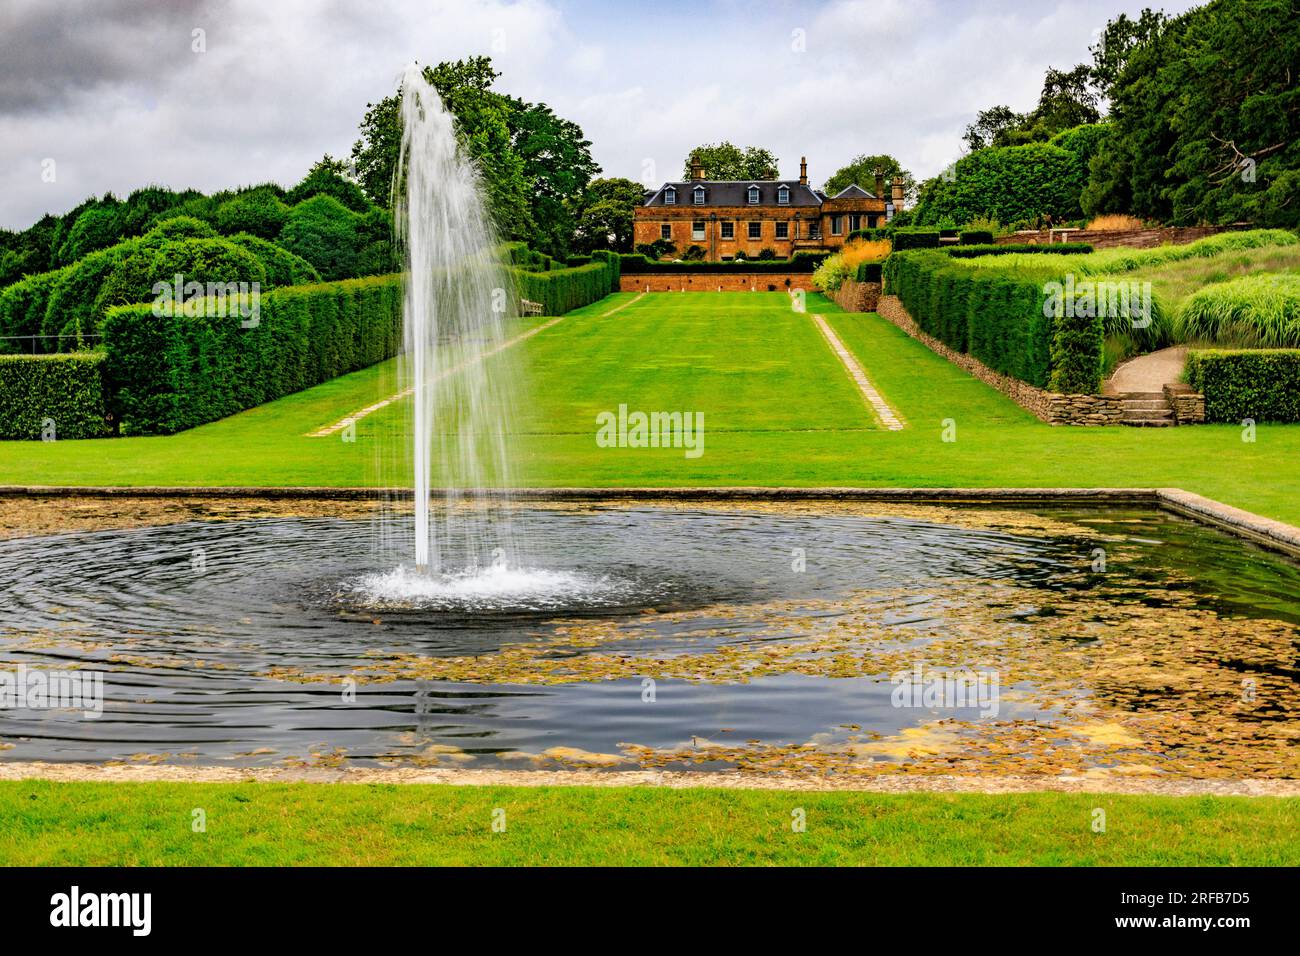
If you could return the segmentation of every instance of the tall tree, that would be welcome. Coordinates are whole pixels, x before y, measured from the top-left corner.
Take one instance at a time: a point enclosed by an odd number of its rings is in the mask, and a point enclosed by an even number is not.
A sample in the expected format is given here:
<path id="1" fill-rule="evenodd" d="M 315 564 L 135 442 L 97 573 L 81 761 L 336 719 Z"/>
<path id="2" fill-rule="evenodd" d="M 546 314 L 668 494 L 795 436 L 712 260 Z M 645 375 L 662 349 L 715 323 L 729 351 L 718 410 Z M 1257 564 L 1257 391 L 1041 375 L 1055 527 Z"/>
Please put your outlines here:
<path id="1" fill-rule="evenodd" d="M 567 253 L 573 230 L 572 209 L 591 178 L 599 169 L 590 155 L 590 145 L 577 125 L 556 115 L 545 103 L 530 104 L 491 89 L 498 77 L 489 57 L 476 57 L 425 67 L 424 74 L 455 119 L 462 147 L 480 168 L 490 210 L 502 235 L 528 240 L 539 249 L 558 256 Z M 396 94 L 368 106 L 352 155 L 358 181 L 373 202 L 390 205 L 393 179 L 401 149 L 400 88 Z"/>
<path id="2" fill-rule="evenodd" d="M 634 208 L 643 202 L 644 189 L 641 184 L 625 178 L 604 178 L 591 181 L 575 214 L 576 223 L 575 248 L 583 252 L 605 249 L 621 252 L 632 252 Z"/>
<path id="3" fill-rule="evenodd" d="M 591 143 L 585 139 L 579 126 L 558 116 L 545 103 L 530 104 L 518 99 L 511 99 L 509 121 L 513 148 L 522 160 L 524 176 L 530 185 L 533 229 L 530 239 L 533 247 L 558 258 L 570 253 L 575 226 L 573 209 L 580 201 L 593 175 L 601 170 L 590 154 Z"/>
<path id="4" fill-rule="evenodd" d="M 693 156 L 701 163 L 707 179 L 718 180 L 770 179 L 780 174 L 777 158 L 769 149 L 753 146 L 742 148 L 725 141 L 717 144 L 706 144 L 698 146 L 685 157 L 683 179 L 690 179 Z"/>
<path id="5" fill-rule="evenodd" d="M 996 105 L 978 113 L 975 123 L 968 125 L 962 138 L 971 152 L 997 145 L 1005 145 L 1003 141 L 1009 131 L 1020 129 L 1027 124 L 1027 116 L 1016 112 L 1006 105 Z"/>
<path id="6" fill-rule="evenodd" d="M 526 239 L 531 223 L 528 201 L 529 186 L 524 174 L 523 161 L 513 147 L 509 121 L 511 109 L 507 98 L 489 89 L 497 77 L 489 57 L 474 57 L 423 68 L 424 75 L 455 119 L 458 138 L 465 153 L 477 163 L 483 179 L 487 202 L 499 230 L 506 236 Z M 400 155 L 401 129 L 401 88 L 395 94 L 368 106 L 360 127 L 361 137 L 353 146 L 352 157 L 359 182 L 373 202 L 390 206 L 393 180 Z"/>
<path id="7" fill-rule="evenodd" d="M 853 183 L 874 194 L 876 190 L 875 172 L 878 167 L 886 184 L 886 199 L 891 198 L 893 181 L 903 182 L 906 200 L 910 205 L 916 198 L 916 184 L 913 175 L 901 166 L 897 159 L 887 154 L 860 155 L 839 170 L 826 181 L 823 189 L 827 194 L 834 195 Z"/>
<path id="8" fill-rule="evenodd" d="M 1091 80 L 1102 96 L 1108 99 L 1115 84 L 1123 72 L 1132 51 L 1136 48 L 1152 43 L 1164 28 L 1169 20 L 1163 12 L 1155 12 L 1145 7 L 1135 21 L 1122 13 L 1116 18 L 1108 22 L 1097 42 L 1089 48 L 1093 56 L 1093 65 L 1091 69 Z"/>

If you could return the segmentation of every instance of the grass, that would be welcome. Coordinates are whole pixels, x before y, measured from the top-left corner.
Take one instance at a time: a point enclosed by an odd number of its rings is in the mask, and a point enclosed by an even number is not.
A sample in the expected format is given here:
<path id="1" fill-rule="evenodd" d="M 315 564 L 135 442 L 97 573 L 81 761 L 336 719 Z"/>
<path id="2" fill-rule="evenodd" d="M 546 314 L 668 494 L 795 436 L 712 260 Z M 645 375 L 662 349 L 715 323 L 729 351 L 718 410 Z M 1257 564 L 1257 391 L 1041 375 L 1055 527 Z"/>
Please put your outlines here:
<path id="1" fill-rule="evenodd" d="M 463 787 L 436 785 L 106 783 L 0 782 L 0 864 L 9 865 L 871 865 L 875 866 L 1088 865 L 1300 865 L 1300 800 L 1287 798 L 1176 797 L 1081 794 L 887 794 L 570 787 Z M 1105 833 L 1092 832 L 1093 812 L 1105 810 Z M 203 810 L 206 831 L 193 832 L 194 810 Z M 802 808 L 807 830 L 795 833 L 791 821 Z M 494 811 L 504 811 L 505 832 L 493 832 Z"/>
<path id="2" fill-rule="evenodd" d="M 516 423 L 520 456 L 514 480 L 517 484 L 547 486 L 817 485 L 954 487 L 1017 486 L 1178 486 L 1278 519 L 1300 524 L 1300 487 L 1294 464 L 1300 457 L 1300 425 L 1259 425 L 1253 444 L 1233 425 L 1157 429 L 1047 427 L 1005 397 L 938 357 L 875 314 L 845 313 L 822 296 L 808 296 L 808 311 L 823 313 L 909 427 L 899 433 L 881 430 L 808 318 L 792 312 L 785 293 L 738 293 L 619 294 L 574 313 L 516 347 L 529 373 L 528 398 Z M 0 443 L 0 484 L 199 485 L 358 485 L 406 483 L 410 474 L 398 451 L 406 416 L 401 402 L 360 421 L 355 443 L 305 434 L 396 391 L 393 363 L 386 363 L 175 436 L 82 441 Z M 595 414 L 622 404 L 645 411 L 680 409 L 705 412 L 705 454 L 688 460 L 679 449 L 599 448 L 595 442 Z M 956 423 L 956 442 L 940 440 L 946 418 Z"/>
<path id="3" fill-rule="evenodd" d="M 1248 275 L 1247 276 L 1204 288 L 1187 299 L 1179 313 L 1178 322 L 1182 340 L 1265 348 L 1300 348 L 1300 274 L 1282 275 Z"/>

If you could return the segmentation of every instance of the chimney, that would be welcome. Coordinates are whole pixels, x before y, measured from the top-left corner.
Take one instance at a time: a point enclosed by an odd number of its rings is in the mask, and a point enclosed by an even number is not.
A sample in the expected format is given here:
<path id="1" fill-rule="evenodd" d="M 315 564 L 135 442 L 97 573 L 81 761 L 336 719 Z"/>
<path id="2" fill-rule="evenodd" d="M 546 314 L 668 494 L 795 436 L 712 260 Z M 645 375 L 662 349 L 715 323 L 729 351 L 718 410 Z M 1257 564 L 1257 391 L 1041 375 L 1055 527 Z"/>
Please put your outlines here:
<path id="1" fill-rule="evenodd" d="M 800 185 L 807 186 L 808 184 L 806 157 L 801 157 L 800 168 L 800 174 L 799 181 Z"/>
<path id="2" fill-rule="evenodd" d="M 895 209 L 895 213 L 903 211 L 905 198 L 903 184 L 901 178 L 896 174 L 892 181 L 892 199 Z"/>
<path id="3" fill-rule="evenodd" d="M 692 181 L 699 181 L 704 179 L 704 171 L 697 154 L 692 154 L 691 161 L 691 177 Z"/>
<path id="4" fill-rule="evenodd" d="M 882 199 L 884 198 L 884 189 L 883 170 L 878 164 L 874 169 L 875 189 L 875 196 Z"/>

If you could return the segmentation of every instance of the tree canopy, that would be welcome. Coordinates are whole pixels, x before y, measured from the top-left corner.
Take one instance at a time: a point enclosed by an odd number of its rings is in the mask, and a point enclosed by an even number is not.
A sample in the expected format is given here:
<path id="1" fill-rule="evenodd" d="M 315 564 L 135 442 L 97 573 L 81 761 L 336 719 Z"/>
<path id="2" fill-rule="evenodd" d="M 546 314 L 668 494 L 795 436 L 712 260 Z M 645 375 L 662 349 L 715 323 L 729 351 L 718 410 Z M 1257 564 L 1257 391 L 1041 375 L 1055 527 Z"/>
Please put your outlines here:
<path id="1" fill-rule="evenodd" d="M 772 179 L 779 175 L 779 163 L 773 152 L 763 147 L 749 146 L 743 149 L 725 141 L 717 144 L 704 144 L 696 147 L 684 158 L 683 179 L 689 179 L 691 175 L 692 157 L 697 158 L 702 165 L 705 177 L 714 180 Z"/>
<path id="2" fill-rule="evenodd" d="M 886 186 L 886 195 L 880 198 L 888 199 L 892 193 L 892 183 L 896 180 L 901 180 L 904 186 L 904 194 L 909 204 L 915 200 L 916 184 L 912 174 L 901 166 L 897 159 L 887 154 L 859 155 L 825 181 L 824 190 L 828 195 L 834 195 L 850 185 L 856 184 L 863 189 L 874 194 L 876 190 L 875 171 L 880 168 Z"/>

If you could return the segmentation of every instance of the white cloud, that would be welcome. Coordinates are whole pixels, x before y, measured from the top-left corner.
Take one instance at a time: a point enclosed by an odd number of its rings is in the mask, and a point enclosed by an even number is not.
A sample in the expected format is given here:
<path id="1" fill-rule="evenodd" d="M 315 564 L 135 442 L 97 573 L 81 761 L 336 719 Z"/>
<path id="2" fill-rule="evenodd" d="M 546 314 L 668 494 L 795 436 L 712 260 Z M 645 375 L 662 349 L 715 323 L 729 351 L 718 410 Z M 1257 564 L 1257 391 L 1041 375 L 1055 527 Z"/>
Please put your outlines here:
<path id="1" fill-rule="evenodd" d="M 772 148 L 789 176 L 805 154 L 816 182 L 859 153 L 891 152 L 919 176 L 933 175 L 959 153 L 961 131 L 977 110 L 1001 102 L 1021 110 L 1033 106 L 1047 65 L 1065 68 L 1086 59 L 1094 31 L 1121 10 L 1136 13 L 1142 3 L 1111 0 L 954 4 L 937 0 L 839 0 L 833 3 L 583 3 L 577 6 L 541 0 L 391 0 L 371 5 L 342 0 L 185 0 L 164 7 L 141 0 L 89 0 L 57 6 L 24 0 L 6 5 L 0 28 L 8 47 L 0 65 L 0 225 L 22 228 L 46 211 L 63 212 L 91 194 L 127 192 L 149 182 L 211 190 L 271 179 L 291 186 L 322 153 L 348 154 L 366 104 L 390 93 L 402 64 L 489 54 L 502 75 L 498 88 L 529 100 L 541 100 L 582 126 L 606 174 L 640 179 L 645 158 L 652 158 L 659 178 L 676 177 L 691 146 L 723 139 Z M 57 159 L 58 181 L 41 183 L 41 159 Z M 191 30 L 206 29 L 207 53 L 190 53 Z M 791 41 L 794 30 L 803 30 L 804 50 Z M 1190 6 L 1192 0 L 1176 0 L 1170 12 Z"/>

